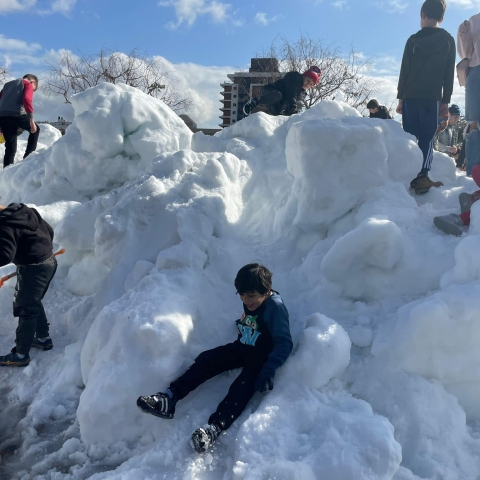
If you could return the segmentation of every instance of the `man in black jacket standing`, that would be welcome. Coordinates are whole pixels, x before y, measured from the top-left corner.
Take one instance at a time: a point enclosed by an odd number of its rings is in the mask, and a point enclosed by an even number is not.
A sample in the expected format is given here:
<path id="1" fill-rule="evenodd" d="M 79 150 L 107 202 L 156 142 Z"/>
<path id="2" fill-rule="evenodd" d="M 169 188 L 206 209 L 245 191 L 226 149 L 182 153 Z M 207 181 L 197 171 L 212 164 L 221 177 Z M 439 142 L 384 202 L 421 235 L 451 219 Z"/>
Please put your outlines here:
<path id="1" fill-rule="evenodd" d="M 409 38 L 405 47 L 398 86 L 398 96 L 399 102 L 396 112 L 402 115 L 404 130 L 416 137 L 424 159 L 421 171 L 416 178 L 411 181 L 410 186 L 418 194 L 427 193 L 431 187 L 438 187 L 444 185 L 440 182 L 434 182 L 428 176 L 433 158 L 433 150 L 438 121 L 438 118 L 448 117 L 448 105 L 451 99 L 453 88 L 456 53 L 455 42 L 452 36 L 438 25 L 443 21 L 446 8 L 445 0 L 426 0 L 421 9 L 421 30 Z"/>
<path id="2" fill-rule="evenodd" d="M 244 106 L 243 111 L 246 116 L 250 115 L 255 107 L 260 105 L 264 107 L 269 115 L 284 115 L 289 116 L 298 112 L 298 107 L 297 103 L 302 101 L 305 97 L 307 90 L 318 84 L 321 73 L 320 68 L 313 66 L 302 74 L 298 72 L 294 71 L 286 73 L 284 77 L 273 83 L 265 85 L 262 89 L 261 96 L 250 99 Z"/>
<path id="3" fill-rule="evenodd" d="M 16 334 L 16 345 L 8 355 L 0 356 L 0 366 L 26 366 L 30 363 L 29 351 L 32 346 L 44 350 L 50 350 L 53 346 L 49 333 L 49 326 L 42 303 L 43 298 L 57 269 L 57 263 L 53 251 L 53 242 L 54 233 L 51 227 L 40 215 L 36 210 L 23 204 L 13 203 L 6 207 L 0 205 L 0 267 L 13 262 L 17 267 L 17 282 L 13 306 L 13 315 L 20 318 Z"/>
<path id="4" fill-rule="evenodd" d="M 370 113 L 370 118 L 388 119 L 392 119 L 392 118 L 388 110 L 385 106 L 380 106 L 377 100 L 373 99 L 368 102 L 367 107 Z"/>

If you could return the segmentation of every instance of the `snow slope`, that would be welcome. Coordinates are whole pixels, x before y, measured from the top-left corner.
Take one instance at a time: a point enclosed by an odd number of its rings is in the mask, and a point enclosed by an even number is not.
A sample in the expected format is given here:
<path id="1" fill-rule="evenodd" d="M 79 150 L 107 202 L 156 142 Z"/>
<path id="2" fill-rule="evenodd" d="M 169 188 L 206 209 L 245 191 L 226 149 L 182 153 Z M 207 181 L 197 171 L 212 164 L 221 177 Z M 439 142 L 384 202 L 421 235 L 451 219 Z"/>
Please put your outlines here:
<path id="1" fill-rule="evenodd" d="M 0 203 L 20 201 L 36 206 L 55 229 L 57 243 L 67 249 L 45 301 L 55 347 L 51 352 L 33 352 L 30 366 L 21 370 L 0 369 L 0 478 L 28 480 L 87 479 L 358 480 L 477 479 L 480 474 L 480 421 L 478 360 L 480 265 L 475 256 L 480 244 L 480 206 L 473 206 L 471 232 L 459 239 L 439 233 L 432 224 L 433 216 L 458 210 L 457 194 L 474 189 L 473 181 L 456 172 L 452 160 L 436 153 L 432 177 L 446 184 L 423 197 L 412 198 L 407 185 L 420 169 L 422 153 L 397 122 L 363 119 L 357 111 L 340 102 L 323 102 L 303 114 L 287 118 L 255 114 L 212 137 L 190 131 L 164 104 L 124 85 L 103 85 L 74 96 L 75 120 L 61 139 L 0 173 Z M 232 283 L 239 267 L 256 260 L 273 270 L 274 288 L 280 291 L 290 312 L 295 351 L 276 377 L 274 390 L 267 396 L 256 395 L 241 417 L 206 456 L 193 455 L 188 443 L 190 433 L 205 422 L 237 373 L 232 371 L 208 382 L 179 403 L 174 421 L 165 421 L 140 413 L 134 404 L 137 396 L 162 390 L 204 350 L 233 340 L 241 306 Z M 14 281 L 0 290 L 0 346 L 6 353 L 13 343 L 15 320 L 10 312 Z M 0 276 L 10 272 L 12 266 L 0 268 Z"/>

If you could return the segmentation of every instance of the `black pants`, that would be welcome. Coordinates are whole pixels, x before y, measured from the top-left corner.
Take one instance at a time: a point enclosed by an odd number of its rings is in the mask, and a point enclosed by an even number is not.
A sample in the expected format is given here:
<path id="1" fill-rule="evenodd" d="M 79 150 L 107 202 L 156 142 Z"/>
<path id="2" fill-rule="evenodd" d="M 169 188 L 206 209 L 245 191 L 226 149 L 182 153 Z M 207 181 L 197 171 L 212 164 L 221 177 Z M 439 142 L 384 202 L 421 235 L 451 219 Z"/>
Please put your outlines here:
<path id="1" fill-rule="evenodd" d="M 270 115 L 276 116 L 280 114 L 284 108 L 283 96 L 281 92 L 273 88 L 269 87 L 264 87 L 261 92 L 260 96 L 258 98 L 258 104 L 264 106 Z"/>
<path id="2" fill-rule="evenodd" d="M 179 378 L 170 384 L 170 388 L 179 400 L 183 398 L 204 382 L 226 371 L 242 368 L 241 373 L 230 386 L 227 396 L 220 402 L 215 413 L 210 416 L 209 423 L 214 422 L 224 430 L 229 428 L 232 424 L 241 414 L 255 392 L 254 383 L 263 365 L 268 357 L 268 352 L 261 351 L 257 348 L 245 345 L 237 341 L 202 353 L 196 359 L 193 365 Z"/>
<path id="3" fill-rule="evenodd" d="M 0 117 L 0 129 L 1 129 L 5 139 L 5 145 L 4 168 L 9 165 L 13 164 L 17 149 L 17 137 L 25 130 L 30 131 L 30 120 L 25 114 L 17 117 L 10 116 Z M 23 159 L 36 150 L 40 131 L 39 127 L 36 123 L 37 129 L 33 135 L 31 132 L 28 138 L 27 146 Z"/>
<path id="4" fill-rule="evenodd" d="M 56 272 L 57 266 L 56 258 L 53 256 L 39 264 L 25 265 L 17 265 L 17 272 L 18 275 L 17 280 L 15 296 L 13 304 L 13 315 L 19 318 L 19 322 L 16 332 L 16 351 L 21 354 L 28 354 L 30 350 L 35 333 L 40 338 L 49 336 L 49 324 L 48 324 L 42 301 Z"/>

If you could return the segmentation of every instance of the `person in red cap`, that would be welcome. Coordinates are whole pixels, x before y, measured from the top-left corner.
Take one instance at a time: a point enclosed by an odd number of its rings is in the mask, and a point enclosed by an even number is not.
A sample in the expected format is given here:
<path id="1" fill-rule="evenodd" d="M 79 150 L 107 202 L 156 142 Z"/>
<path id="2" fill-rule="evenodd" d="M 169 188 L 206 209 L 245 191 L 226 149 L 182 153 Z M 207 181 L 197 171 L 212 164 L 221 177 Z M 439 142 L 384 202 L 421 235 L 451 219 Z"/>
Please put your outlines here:
<path id="1" fill-rule="evenodd" d="M 252 98 L 244 105 L 243 110 L 246 117 L 251 114 L 254 108 L 261 105 L 266 112 L 271 115 L 284 115 L 289 116 L 299 112 L 298 103 L 302 101 L 305 97 L 307 90 L 317 85 L 321 74 L 320 68 L 313 66 L 302 74 L 298 72 L 294 71 L 286 73 L 284 77 L 273 83 L 265 85 L 262 89 L 260 96 Z"/>

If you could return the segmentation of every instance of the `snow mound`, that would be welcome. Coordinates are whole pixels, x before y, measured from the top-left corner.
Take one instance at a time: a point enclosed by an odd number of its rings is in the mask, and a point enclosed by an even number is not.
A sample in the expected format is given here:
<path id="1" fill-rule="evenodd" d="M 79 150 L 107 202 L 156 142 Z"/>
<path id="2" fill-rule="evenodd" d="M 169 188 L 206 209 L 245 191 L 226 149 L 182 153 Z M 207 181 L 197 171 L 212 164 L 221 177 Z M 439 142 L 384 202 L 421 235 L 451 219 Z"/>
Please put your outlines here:
<path id="1" fill-rule="evenodd" d="M 22 162 L 6 170 L 0 180 L 0 189 L 2 196 L 10 201 L 28 201 L 39 204 L 50 203 L 59 200 L 83 201 L 122 185 L 128 180 L 132 180 L 159 154 L 189 147 L 192 134 L 181 119 L 162 102 L 147 96 L 135 88 L 124 85 L 103 84 L 71 97 L 76 118 L 66 131 L 65 136 L 55 142 L 48 151 L 40 151 L 27 162 Z"/>
<path id="2" fill-rule="evenodd" d="M 280 384 L 240 428 L 235 464 L 233 468 L 234 478 L 247 479 L 275 478 L 279 479 L 314 480 L 323 476 L 332 480 L 363 479 L 377 478 L 389 480 L 398 468 L 401 460 L 401 449 L 393 435 L 393 428 L 386 419 L 375 415 L 367 403 L 353 398 L 343 391 L 337 392 L 332 389 L 322 389 L 332 378 L 339 377 L 350 362 L 350 341 L 344 329 L 335 322 L 321 314 L 315 314 L 307 322 L 307 326 L 300 340 L 298 350 L 288 363 L 280 380 Z"/>
<path id="3" fill-rule="evenodd" d="M 0 453 L 7 455 L 7 478 L 26 480 L 35 478 L 77 480 L 159 478 L 206 479 L 393 479 L 476 479 L 479 475 L 480 431 L 477 424 L 480 381 L 476 370 L 479 267 L 477 259 L 480 206 L 473 206 L 471 231 L 462 239 L 442 235 L 432 224 L 433 216 L 458 211 L 457 193 L 473 190 L 473 181 L 456 172 L 450 159 L 436 155 L 434 173 L 445 186 L 414 199 L 407 186 L 420 169 L 422 158 L 414 139 L 395 122 L 366 119 L 342 102 L 325 101 L 304 113 L 287 118 L 255 114 L 212 137 L 192 133 L 165 104 L 124 85 L 101 85 L 74 97 L 75 120 L 64 136 L 25 160 L 0 172 L 1 203 L 20 201 L 35 204 L 56 230 L 56 242 L 67 249 L 45 301 L 55 346 L 51 352 L 32 352 L 32 364 L 20 373 L 1 371 Z M 192 363 L 200 352 L 236 340 L 235 321 L 243 311 L 232 283 L 239 268 L 257 260 L 273 270 L 273 287 L 281 293 L 289 312 L 295 351 L 275 377 L 275 388 L 268 396 L 255 395 L 246 410 L 206 456 L 193 455 L 187 441 L 192 431 L 207 421 L 238 372 L 227 372 L 207 382 L 178 403 L 174 421 L 166 422 L 141 413 L 135 406 L 136 397 L 163 390 Z M 0 346 L 7 351 L 13 340 L 11 305 L 14 281 L 0 290 Z M 12 266 L 0 268 L 0 275 L 12 272 Z"/>

